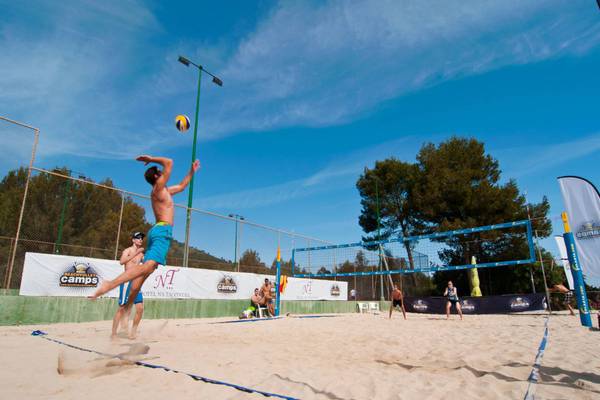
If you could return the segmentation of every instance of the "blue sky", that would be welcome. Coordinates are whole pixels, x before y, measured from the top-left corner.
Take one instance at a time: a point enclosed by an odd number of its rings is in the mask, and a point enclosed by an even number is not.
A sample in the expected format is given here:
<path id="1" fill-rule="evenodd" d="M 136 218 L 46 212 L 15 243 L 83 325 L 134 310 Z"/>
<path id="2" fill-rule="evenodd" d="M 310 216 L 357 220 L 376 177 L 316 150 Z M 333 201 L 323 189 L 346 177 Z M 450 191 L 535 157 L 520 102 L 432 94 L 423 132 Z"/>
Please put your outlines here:
<path id="1" fill-rule="evenodd" d="M 231 3 L 134 1 L 14 2 L 0 0 L 0 113 L 42 128 L 37 166 L 66 165 L 97 180 L 110 176 L 118 187 L 144 193 L 149 189 L 141 177 L 143 167 L 131 160 L 140 153 L 163 154 L 176 159 L 175 178 L 183 175 L 189 164 L 191 136 L 174 130 L 173 117 L 181 112 L 193 118 L 197 74 L 177 62 L 178 54 L 186 55 L 222 78 L 225 86 L 217 87 L 205 76 L 202 87 L 198 154 L 203 166 L 195 186 L 194 206 L 223 214 L 236 212 L 251 220 L 338 242 L 356 241 L 362 234 L 357 222 L 360 205 L 354 183 L 363 168 L 391 155 L 412 162 L 424 141 L 436 143 L 456 134 L 484 140 L 487 150 L 500 161 L 504 179 L 514 178 L 534 203 L 547 195 L 552 205 L 551 216 L 558 216 L 563 208 L 556 177 L 565 174 L 580 175 L 600 185 L 600 170 L 595 168 L 600 152 L 600 126 L 598 115 L 600 84 L 600 13 L 592 0 L 518 1 L 320 1 L 286 2 L 264 1 Z M 30 141 L 19 132 L 2 127 L 6 156 L 0 163 L 2 170 L 27 162 Z M 554 252 L 554 244 L 548 240 L 543 243 Z M 560 233 L 560 222 L 554 219 L 556 233 Z"/>

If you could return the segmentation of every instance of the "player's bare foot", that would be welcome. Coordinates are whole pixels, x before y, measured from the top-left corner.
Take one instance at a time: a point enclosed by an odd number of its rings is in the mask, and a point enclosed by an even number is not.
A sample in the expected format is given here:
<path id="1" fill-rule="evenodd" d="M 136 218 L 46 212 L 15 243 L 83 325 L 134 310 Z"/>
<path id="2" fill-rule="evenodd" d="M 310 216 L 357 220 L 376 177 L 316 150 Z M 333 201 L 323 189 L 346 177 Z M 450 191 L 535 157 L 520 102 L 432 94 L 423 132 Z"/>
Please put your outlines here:
<path id="1" fill-rule="evenodd" d="M 87 297 L 92 300 L 96 300 L 99 297 L 106 293 L 110 290 L 110 286 L 108 281 L 104 281 L 92 296 Z"/>

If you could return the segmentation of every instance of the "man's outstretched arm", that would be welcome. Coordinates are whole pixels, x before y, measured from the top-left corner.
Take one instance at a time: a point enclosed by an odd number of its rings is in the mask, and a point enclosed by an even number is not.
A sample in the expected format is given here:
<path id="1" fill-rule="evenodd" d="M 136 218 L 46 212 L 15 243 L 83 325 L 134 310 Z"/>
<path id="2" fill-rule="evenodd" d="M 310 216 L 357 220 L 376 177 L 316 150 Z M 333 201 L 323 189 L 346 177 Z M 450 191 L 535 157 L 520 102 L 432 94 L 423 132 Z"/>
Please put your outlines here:
<path id="1" fill-rule="evenodd" d="M 200 164 L 199 160 L 196 160 L 192 165 L 188 173 L 184 178 L 179 184 L 168 187 L 168 191 L 172 194 L 175 194 L 183 191 L 188 185 L 194 173 L 200 168 Z"/>
<path id="2" fill-rule="evenodd" d="M 136 158 L 137 161 L 145 162 L 145 166 L 150 163 L 157 163 L 163 166 L 162 174 L 156 182 L 155 185 L 155 189 L 160 189 L 165 186 L 169 179 L 171 174 L 173 162 L 171 159 L 164 157 L 155 157 L 148 155 L 141 155 Z"/>

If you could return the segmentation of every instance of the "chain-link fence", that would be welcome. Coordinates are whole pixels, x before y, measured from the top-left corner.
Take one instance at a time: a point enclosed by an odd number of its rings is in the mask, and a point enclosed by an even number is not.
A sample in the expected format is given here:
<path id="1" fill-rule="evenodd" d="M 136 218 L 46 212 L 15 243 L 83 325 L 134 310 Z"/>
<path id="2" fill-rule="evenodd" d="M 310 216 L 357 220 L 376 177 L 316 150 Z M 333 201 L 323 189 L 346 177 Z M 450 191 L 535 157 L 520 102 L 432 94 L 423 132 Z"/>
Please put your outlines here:
<path id="1" fill-rule="evenodd" d="M 19 288 L 26 252 L 34 252 L 81 256 L 105 259 L 118 259 L 122 251 L 131 245 L 131 233 L 136 231 L 147 232 L 154 222 L 150 197 L 114 188 L 109 180 L 97 183 L 66 169 L 45 170 L 33 166 L 31 175 L 27 182 L 30 190 L 25 198 L 23 218 L 18 238 L 15 230 L 3 229 L 0 236 L 0 261 L 3 267 L 4 288 Z M 247 221 L 238 215 L 226 216 L 191 208 L 190 233 L 188 267 L 269 274 L 275 273 L 275 262 L 277 247 L 281 246 L 282 264 L 288 267 L 293 245 L 326 244 L 325 241 Z M 167 259 L 167 265 L 183 266 L 187 207 L 175 204 L 173 240 Z M 15 255 L 14 262 L 9 259 L 12 251 Z"/>

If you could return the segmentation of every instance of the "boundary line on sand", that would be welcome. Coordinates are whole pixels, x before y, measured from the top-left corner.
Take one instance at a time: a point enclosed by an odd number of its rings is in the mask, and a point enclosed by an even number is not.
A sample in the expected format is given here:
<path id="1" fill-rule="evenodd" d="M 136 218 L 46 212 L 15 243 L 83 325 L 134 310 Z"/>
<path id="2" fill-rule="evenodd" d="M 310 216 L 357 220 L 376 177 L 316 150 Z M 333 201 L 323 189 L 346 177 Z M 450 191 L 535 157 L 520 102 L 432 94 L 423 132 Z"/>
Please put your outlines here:
<path id="1" fill-rule="evenodd" d="M 544 334 L 539 346 L 532 370 L 529 376 L 528 381 L 529 382 L 527 391 L 525 395 L 524 400 L 534 400 L 536 386 L 539 380 L 539 370 L 544 353 L 547 343 L 549 334 L 549 330 L 548 326 L 549 320 L 549 316 L 545 316 L 545 327 Z"/>
<path id="2" fill-rule="evenodd" d="M 302 315 L 298 316 L 281 316 L 273 317 L 259 318 L 243 319 L 223 321 L 213 322 L 209 324 L 226 324 L 235 323 L 256 322 L 263 321 L 276 320 L 286 318 L 302 319 L 317 318 L 327 318 L 338 317 L 341 315 Z"/>
<path id="3" fill-rule="evenodd" d="M 93 353 L 109 358 L 114 358 L 132 362 L 136 365 L 153 369 L 161 369 L 168 372 L 180 373 L 188 376 L 197 381 L 200 381 L 211 384 L 227 386 L 243 392 L 260 394 L 266 397 L 273 397 L 288 400 L 300 400 L 293 397 L 263 391 L 246 387 L 239 385 L 213 379 L 193 374 L 184 372 L 167 367 L 153 364 L 146 363 L 141 361 L 132 361 L 123 356 L 104 353 L 98 351 L 77 346 L 49 337 L 47 333 L 39 330 L 35 330 L 30 335 L 35 336 L 78 350 Z"/>

